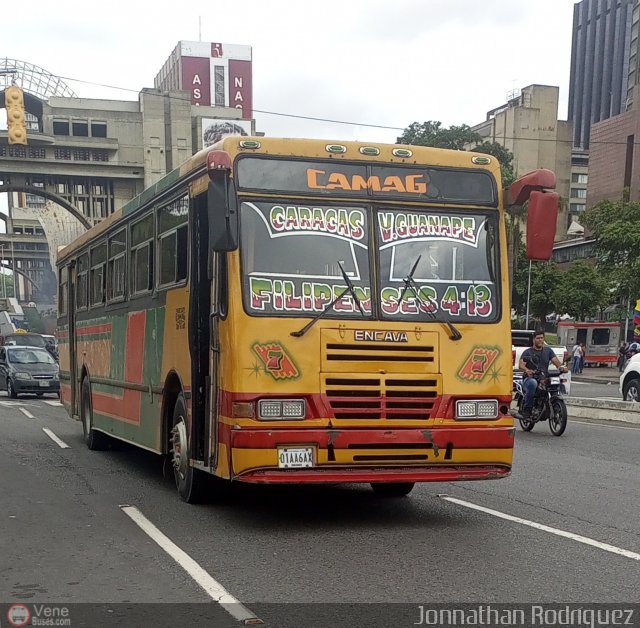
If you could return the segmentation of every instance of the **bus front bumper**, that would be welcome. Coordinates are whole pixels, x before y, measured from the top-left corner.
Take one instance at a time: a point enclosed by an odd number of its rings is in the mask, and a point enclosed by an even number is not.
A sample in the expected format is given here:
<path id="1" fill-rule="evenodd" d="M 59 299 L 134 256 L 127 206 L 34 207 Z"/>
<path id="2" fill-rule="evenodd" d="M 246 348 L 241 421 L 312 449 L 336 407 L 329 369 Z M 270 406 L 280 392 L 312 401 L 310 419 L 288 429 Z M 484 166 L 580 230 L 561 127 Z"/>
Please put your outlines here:
<path id="1" fill-rule="evenodd" d="M 423 482 L 493 479 L 507 476 L 511 469 L 515 430 L 512 425 L 501 426 L 386 429 L 366 429 L 350 428 L 282 430 L 272 429 L 252 429 L 230 430 L 230 466 L 232 479 L 253 483 Z"/>

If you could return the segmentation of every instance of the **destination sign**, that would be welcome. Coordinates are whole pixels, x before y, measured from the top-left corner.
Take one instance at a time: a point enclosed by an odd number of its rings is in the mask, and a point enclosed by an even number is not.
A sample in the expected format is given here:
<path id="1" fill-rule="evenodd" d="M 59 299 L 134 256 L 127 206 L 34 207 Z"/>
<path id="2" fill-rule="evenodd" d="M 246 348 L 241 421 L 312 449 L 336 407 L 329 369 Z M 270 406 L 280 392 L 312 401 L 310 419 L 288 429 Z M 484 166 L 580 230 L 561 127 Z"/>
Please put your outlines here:
<path id="1" fill-rule="evenodd" d="M 236 181 L 238 190 L 293 193 L 320 196 L 340 196 L 385 198 L 389 199 L 396 198 L 428 201 L 435 203 L 453 203 L 492 206 L 497 206 L 497 194 L 495 180 L 488 171 L 425 166 L 364 163 L 357 164 L 340 161 L 316 161 L 283 159 L 272 157 L 246 156 L 238 159 L 236 167 Z"/>

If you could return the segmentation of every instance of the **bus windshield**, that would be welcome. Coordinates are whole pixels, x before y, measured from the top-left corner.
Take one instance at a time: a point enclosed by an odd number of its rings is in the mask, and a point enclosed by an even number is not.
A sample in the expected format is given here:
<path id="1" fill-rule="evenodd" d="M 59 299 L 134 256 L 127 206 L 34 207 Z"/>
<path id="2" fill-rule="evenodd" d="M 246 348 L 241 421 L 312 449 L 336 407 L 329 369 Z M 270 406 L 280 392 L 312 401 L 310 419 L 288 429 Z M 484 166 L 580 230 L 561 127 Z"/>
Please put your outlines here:
<path id="1" fill-rule="evenodd" d="M 382 316 L 396 320 L 447 319 L 458 322 L 470 322 L 495 321 L 499 316 L 498 306 L 497 217 L 489 214 L 458 212 L 444 212 L 434 209 L 427 211 L 382 209 L 377 212 L 377 227 L 379 246 L 378 264 L 380 281 L 379 299 Z"/>
<path id="2" fill-rule="evenodd" d="M 334 305 L 331 317 L 361 317 L 372 313 L 369 249 L 369 218 L 366 210 L 356 205 L 343 206 L 309 203 L 243 202 L 241 206 L 241 228 L 244 295 L 247 309 L 250 313 L 301 315 L 317 314 L 344 292 Z M 349 291 L 340 265 L 351 282 L 361 306 L 362 311 Z"/>
<path id="3" fill-rule="evenodd" d="M 244 297 L 247 311 L 253 314 L 314 315 L 323 311 L 334 299 L 338 299 L 327 316 L 331 318 L 373 316 L 394 320 L 493 321 L 498 317 L 496 229 L 497 218 L 487 213 L 445 212 L 433 208 L 419 211 L 382 208 L 375 210 L 356 205 L 330 205 L 325 203 L 275 202 L 250 201 L 241 203 L 241 240 Z M 380 282 L 378 290 L 372 287 L 371 266 L 377 266 Z M 340 265 L 352 283 L 362 311 L 348 289 Z M 372 216 L 376 227 L 375 244 L 369 242 Z"/>

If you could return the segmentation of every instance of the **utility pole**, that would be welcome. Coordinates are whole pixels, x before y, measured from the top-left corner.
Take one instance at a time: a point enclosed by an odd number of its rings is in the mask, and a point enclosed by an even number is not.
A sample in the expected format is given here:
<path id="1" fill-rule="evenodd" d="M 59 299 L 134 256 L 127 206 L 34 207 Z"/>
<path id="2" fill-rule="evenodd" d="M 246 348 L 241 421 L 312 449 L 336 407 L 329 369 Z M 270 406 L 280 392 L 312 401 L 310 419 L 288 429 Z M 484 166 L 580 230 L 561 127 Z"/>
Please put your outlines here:
<path id="1" fill-rule="evenodd" d="M 529 329 L 529 306 L 530 300 L 531 278 L 532 262 L 533 261 L 529 260 L 528 281 L 526 307 L 525 329 Z"/>

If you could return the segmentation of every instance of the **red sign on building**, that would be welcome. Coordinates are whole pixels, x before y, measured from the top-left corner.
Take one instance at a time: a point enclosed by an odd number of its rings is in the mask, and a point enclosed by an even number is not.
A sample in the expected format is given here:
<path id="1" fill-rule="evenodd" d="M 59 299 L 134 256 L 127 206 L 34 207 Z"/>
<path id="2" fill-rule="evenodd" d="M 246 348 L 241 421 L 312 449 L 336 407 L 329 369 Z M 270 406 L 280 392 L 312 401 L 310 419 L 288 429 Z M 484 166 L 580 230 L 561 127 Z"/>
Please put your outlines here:
<path id="1" fill-rule="evenodd" d="M 209 59 L 197 57 L 182 57 L 182 89 L 191 91 L 192 101 L 193 105 L 211 106 L 210 68 Z"/>
<path id="2" fill-rule="evenodd" d="M 248 119 L 252 119 L 252 66 L 251 61 L 237 60 L 229 59 L 229 106 L 243 110 L 243 118 Z"/>

